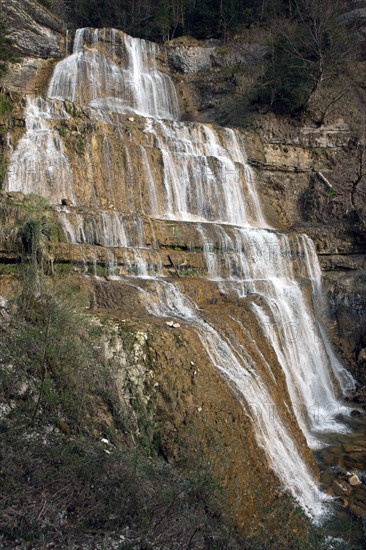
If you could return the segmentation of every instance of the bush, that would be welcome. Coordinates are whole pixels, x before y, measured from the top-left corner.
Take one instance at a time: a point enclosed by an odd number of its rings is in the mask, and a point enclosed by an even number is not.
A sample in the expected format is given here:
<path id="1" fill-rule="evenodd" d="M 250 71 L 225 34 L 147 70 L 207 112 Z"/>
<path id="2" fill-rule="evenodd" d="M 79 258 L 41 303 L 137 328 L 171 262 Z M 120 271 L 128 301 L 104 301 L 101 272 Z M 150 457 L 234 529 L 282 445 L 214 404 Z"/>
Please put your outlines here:
<path id="1" fill-rule="evenodd" d="M 123 449 L 82 438 L 75 439 L 44 433 L 33 434 L 9 433 L 2 434 L 2 450 L 4 459 L 2 465 L 3 480 L 2 485 L 0 540 L 0 547 L 24 549 L 54 547 L 62 549 L 73 548 L 165 549 L 178 548 L 221 550 L 234 550 L 255 548 L 237 535 L 232 527 L 225 525 L 221 511 L 224 505 L 220 496 L 210 489 L 209 482 L 202 488 L 196 486 L 196 481 L 162 462 L 149 460 L 136 450 Z"/>
<path id="2" fill-rule="evenodd" d="M 77 289 L 65 283 L 41 280 L 39 273 L 35 279 L 34 265 L 26 264 L 21 267 L 20 279 L 22 288 L 16 303 L 16 310 L 10 318 L 7 327 L 3 329 L 3 336 L 0 346 L 3 369 L 8 364 L 15 365 L 19 376 L 22 372 L 25 380 L 32 380 L 36 388 L 36 400 L 25 413 L 30 422 L 36 421 L 41 408 L 49 418 L 64 417 L 76 431 L 83 425 L 87 425 L 88 419 L 92 412 L 88 397 L 93 385 L 93 377 L 95 373 L 95 352 L 92 339 L 93 328 L 84 316 L 77 313 Z M 2 389 L 5 396 L 11 392 L 11 386 Z"/>
<path id="3" fill-rule="evenodd" d="M 5 157 L 2 145 L 2 133 L 0 130 L 0 189 L 1 191 L 3 185 L 4 179 L 6 175 L 7 169 L 7 161 Z"/>
<path id="4" fill-rule="evenodd" d="M 30 197 L 27 202 L 28 210 L 28 218 L 23 211 L 24 221 L 17 227 L 13 237 L 20 257 L 18 269 L 18 296 L 14 303 L 14 310 L 7 323 L 2 327 L 3 337 L 0 342 L 1 364 L 3 368 L 10 364 L 16 366 L 17 373 L 23 373 L 25 379 L 32 379 L 36 386 L 37 399 L 31 411 L 26 411 L 29 416 L 28 420 L 35 421 L 41 408 L 45 409 L 52 417 L 62 413 L 77 429 L 88 417 L 88 393 L 91 389 L 95 363 L 95 354 L 93 348 L 93 327 L 86 317 L 80 313 L 82 306 L 79 289 L 75 283 L 64 280 L 58 281 L 48 275 L 52 274 L 53 266 L 48 247 L 52 232 L 52 222 L 46 218 L 40 208 L 43 202 L 38 202 L 35 197 Z M 6 398 L 8 388 L 2 388 Z"/>
<path id="5" fill-rule="evenodd" d="M 8 96 L 4 94 L 0 94 L 0 117 L 8 116 L 12 111 L 13 107 L 12 102 Z"/>

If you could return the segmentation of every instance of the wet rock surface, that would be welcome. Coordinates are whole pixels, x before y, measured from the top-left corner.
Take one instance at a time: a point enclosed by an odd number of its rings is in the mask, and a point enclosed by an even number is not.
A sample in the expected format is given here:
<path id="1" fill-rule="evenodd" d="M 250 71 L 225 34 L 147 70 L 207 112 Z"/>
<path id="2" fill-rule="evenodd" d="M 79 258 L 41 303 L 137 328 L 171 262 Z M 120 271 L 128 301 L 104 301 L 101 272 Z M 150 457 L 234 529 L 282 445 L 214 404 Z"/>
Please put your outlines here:
<path id="1" fill-rule="evenodd" d="M 321 469 L 320 480 L 323 488 L 328 495 L 334 497 L 336 506 L 336 516 L 340 521 L 338 528 L 340 533 L 344 521 L 347 517 L 346 513 L 350 516 L 361 519 L 366 518 L 366 478 L 365 474 L 366 456 L 366 440 L 364 439 L 365 413 L 359 409 L 361 417 L 356 423 L 350 415 L 344 422 L 352 431 L 347 434 L 335 436 L 335 443 L 332 447 L 327 446 L 315 452 Z M 332 529 L 337 530 L 336 521 L 331 519 Z"/>

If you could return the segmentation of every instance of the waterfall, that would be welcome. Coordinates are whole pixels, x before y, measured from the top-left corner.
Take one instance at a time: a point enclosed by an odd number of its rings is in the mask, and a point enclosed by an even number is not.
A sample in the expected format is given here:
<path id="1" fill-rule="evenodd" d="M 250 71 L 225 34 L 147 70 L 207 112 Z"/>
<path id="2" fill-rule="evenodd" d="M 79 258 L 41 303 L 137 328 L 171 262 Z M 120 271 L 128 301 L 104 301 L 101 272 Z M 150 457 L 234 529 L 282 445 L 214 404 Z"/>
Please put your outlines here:
<path id="1" fill-rule="evenodd" d="M 55 118 L 67 119 L 68 115 L 64 110 L 42 99 L 29 96 L 26 100 L 25 116 L 26 124 L 26 132 L 11 156 L 5 183 L 5 188 L 13 192 L 20 191 L 24 193 L 35 193 L 47 197 L 52 197 L 55 202 L 61 202 L 62 198 L 69 197 L 71 201 L 75 201 L 73 190 L 73 173 L 59 133 L 47 124 L 48 120 Z"/>
<path id="2" fill-rule="evenodd" d="M 270 414 L 261 414 L 257 417 L 259 405 L 264 404 L 270 405 L 272 398 L 258 372 L 249 353 L 239 347 L 237 343 L 230 341 L 221 334 L 211 325 L 201 318 L 198 311 L 193 302 L 186 297 L 172 284 L 156 280 L 153 297 L 145 296 L 150 309 L 154 315 L 165 317 L 175 316 L 187 322 L 197 329 L 199 337 L 207 352 L 213 364 L 235 387 L 243 401 L 253 421 L 259 420 L 255 427 L 257 443 L 264 449 L 278 476 L 284 485 L 293 495 L 304 508 L 308 514 L 317 517 L 323 513 L 323 503 L 328 500 L 326 495 L 321 494 L 306 464 L 301 457 L 294 440 L 281 417 L 278 409 L 273 409 Z"/>
<path id="3" fill-rule="evenodd" d="M 149 293 L 141 285 L 150 314 L 163 317 L 174 316 L 184 320 L 194 328 L 212 363 L 234 388 L 253 425 L 258 445 L 264 449 L 270 465 L 284 486 L 311 516 L 321 516 L 326 498 L 319 490 L 296 441 L 296 430 L 289 426 L 286 415 L 290 414 L 310 447 L 319 447 L 321 433 L 347 430 L 331 411 L 348 413 L 338 394 L 353 389 L 354 381 L 335 356 L 320 320 L 321 273 L 313 243 L 306 235 L 293 239 L 268 225 L 263 214 L 253 171 L 249 166 L 241 131 L 197 123 L 180 123 L 178 101 L 173 80 L 159 68 L 159 46 L 111 29 L 81 29 L 76 32 L 72 54 L 57 64 L 49 86 L 47 99 L 28 97 L 25 113 L 27 129 L 11 156 L 5 187 L 9 191 L 40 194 L 58 205 L 67 197 L 72 207 L 57 207 L 59 218 L 71 246 L 87 245 L 97 251 L 106 250 L 106 260 L 113 278 L 123 275 L 132 278 L 138 287 L 138 278 L 152 279 Z M 239 300 L 246 301 L 260 332 L 260 338 L 254 340 L 238 317 L 227 318 L 233 332 L 221 329 L 217 323 L 203 320 L 195 303 L 175 284 L 164 280 L 163 251 L 153 231 L 158 222 L 188 228 L 202 253 L 205 273 L 223 294 L 235 293 Z M 56 124 L 71 122 L 64 102 L 75 102 L 87 117 L 103 127 L 99 156 L 95 161 L 91 144 L 82 158 L 85 168 L 80 175 L 64 144 Z M 140 118 L 138 129 L 126 125 L 132 113 Z M 262 406 L 273 403 L 272 416 L 260 413 Z M 272 364 L 266 359 L 264 348 L 270 346 L 274 359 Z M 80 181 L 87 176 L 89 188 L 86 196 Z M 281 394 L 279 379 L 284 380 L 286 395 Z M 133 137 L 138 130 L 138 143 Z M 98 177 L 102 182 L 97 188 Z"/>
<path id="4" fill-rule="evenodd" d="M 92 108 L 91 113 L 107 116 L 108 112 L 124 113 L 129 111 L 158 118 L 176 119 L 179 115 L 178 101 L 173 83 L 167 75 L 158 70 L 156 62 L 159 48 L 156 44 L 133 38 L 122 33 L 118 33 L 113 29 L 92 29 L 87 28 L 77 30 L 74 41 L 73 54 L 62 61 L 57 65 L 50 83 L 48 94 L 50 98 L 66 99 Z M 123 67 L 116 63 L 116 50 L 120 50 L 126 59 Z M 110 52 L 110 58 L 102 53 L 105 48 Z"/>
<path id="5" fill-rule="evenodd" d="M 244 146 L 240 134 L 231 129 L 221 129 L 220 133 L 210 126 L 201 124 L 169 122 L 149 119 L 145 131 L 154 135 L 157 146 L 162 153 L 164 201 L 160 216 L 188 221 L 212 221 L 230 224 L 245 225 L 266 226 L 259 199 L 255 188 L 252 170 L 248 165 Z"/>
<path id="6" fill-rule="evenodd" d="M 293 254 L 288 237 L 282 234 L 262 229 L 236 229 L 233 238 L 226 234 L 223 240 L 222 235 L 226 231 L 220 227 L 222 246 L 221 253 L 225 260 L 227 277 L 221 275 L 221 267 L 217 260 L 217 254 L 212 253 L 212 245 L 204 235 L 204 250 L 210 278 L 223 282 L 222 286 L 226 291 L 235 289 L 241 297 L 257 293 L 263 296 L 261 305 L 253 303 L 252 308 L 275 352 L 278 360 L 286 377 L 287 385 L 296 417 L 309 445 L 316 448 L 319 444 L 313 433 L 332 430 L 346 430 L 344 426 L 335 420 L 329 413 L 330 406 L 336 404 L 337 412 L 347 412 L 346 408 L 339 403 L 332 377 L 336 376 L 344 392 L 353 389 L 353 379 L 340 364 L 330 346 L 326 341 L 324 329 L 317 322 L 315 315 L 295 277 L 292 258 Z M 299 241 L 297 253 L 305 264 L 308 277 L 313 284 L 314 299 L 318 300 L 321 282 L 319 278 L 320 270 L 313 244 L 307 237 L 303 236 Z"/>

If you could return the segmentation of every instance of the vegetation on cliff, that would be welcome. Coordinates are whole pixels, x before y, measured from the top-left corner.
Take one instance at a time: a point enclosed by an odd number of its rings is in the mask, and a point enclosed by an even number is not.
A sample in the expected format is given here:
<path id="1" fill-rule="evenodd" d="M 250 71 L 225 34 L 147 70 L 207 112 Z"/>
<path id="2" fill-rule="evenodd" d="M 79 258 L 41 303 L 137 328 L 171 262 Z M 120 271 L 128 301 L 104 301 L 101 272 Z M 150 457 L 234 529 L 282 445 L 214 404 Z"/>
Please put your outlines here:
<path id="1" fill-rule="evenodd" d="M 6 24 L 0 13 L 0 78 L 5 74 L 7 67 L 7 63 L 10 61 L 15 61 L 19 58 L 13 48 L 13 40 L 8 37 Z M 12 103 L 9 97 L 5 94 L 1 93 L 1 86 L 0 88 L 0 189 L 1 189 L 6 170 L 7 164 L 4 152 L 4 131 L 2 127 L 2 120 L 10 114 L 12 110 Z"/>
<path id="2" fill-rule="evenodd" d="M 286 18 L 277 16 L 274 22 L 269 27 L 271 34 L 270 46 L 266 58 L 267 62 L 264 71 L 259 80 L 257 103 L 266 105 L 268 109 L 277 113 L 292 114 L 303 111 L 306 107 L 311 96 L 323 83 L 336 80 L 344 75 L 347 70 L 347 64 L 351 59 L 351 44 L 341 18 L 343 5 L 339 2 L 313 0 L 309 2 L 295 2 L 291 16 Z"/>
<path id="3" fill-rule="evenodd" d="M 222 37 L 229 32 L 233 32 L 242 25 L 251 25 L 268 20 L 275 14 L 283 12 L 288 14 L 291 9 L 292 1 L 276 0 L 231 0 L 227 2 L 220 0 L 201 0 L 197 1 L 189 0 L 106 0 L 102 5 L 96 0 L 42 0 L 41 3 L 61 13 L 77 26 L 118 27 L 131 34 L 154 40 L 170 39 L 178 36 L 189 35 L 199 38 Z"/>

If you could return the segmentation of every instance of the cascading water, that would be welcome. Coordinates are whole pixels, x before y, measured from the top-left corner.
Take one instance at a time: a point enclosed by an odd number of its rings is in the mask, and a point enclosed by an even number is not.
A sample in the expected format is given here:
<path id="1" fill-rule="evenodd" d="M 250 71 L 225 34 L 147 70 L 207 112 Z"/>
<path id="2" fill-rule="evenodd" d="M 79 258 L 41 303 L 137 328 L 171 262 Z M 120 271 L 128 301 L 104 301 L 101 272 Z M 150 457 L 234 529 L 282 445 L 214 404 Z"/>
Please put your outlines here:
<path id="1" fill-rule="evenodd" d="M 46 121 L 55 118 L 67 119 L 68 115 L 63 109 L 40 98 L 28 97 L 25 110 L 26 132 L 16 149 L 12 154 L 7 175 L 6 187 L 11 191 L 21 191 L 25 193 L 34 193 L 48 197 L 52 196 L 54 201 L 59 203 L 63 197 L 69 197 L 74 202 L 73 185 L 73 173 L 58 132 L 50 128 Z"/>
<path id="2" fill-rule="evenodd" d="M 268 227 L 263 214 L 252 171 L 247 162 L 244 145 L 240 132 L 196 123 L 179 123 L 178 100 L 172 80 L 157 68 L 158 46 L 129 37 L 118 31 L 83 29 L 76 32 L 73 54 L 57 64 L 49 87 L 47 100 L 29 97 L 26 110 L 27 130 L 12 155 L 6 183 L 6 190 L 39 193 L 57 204 L 67 198 L 73 207 L 58 207 L 60 219 L 69 242 L 108 248 L 108 261 L 115 277 L 120 262 L 127 266 L 126 275 L 154 278 L 150 293 L 145 293 L 149 311 L 157 316 L 175 316 L 194 326 L 212 363 L 235 388 L 254 424 L 257 442 L 265 451 L 271 466 L 281 481 L 309 514 L 316 517 L 322 515 L 325 496 L 320 493 L 281 409 L 290 409 L 310 446 L 318 447 L 317 433 L 345 429 L 327 410 L 328 403 L 336 403 L 339 410 L 345 410 L 337 396 L 336 379 L 343 392 L 353 387 L 353 380 L 337 360 L 316 317 L 309 295 L 309 288 L 316 299 L 321 291 L 321 275 L 313 245 L 307 237 L 301 236 L 294 245 L 286 235 Z M 201 246 L 207 275 L 225 293 L 235 291 L 241 300 L 256 296 L 262 298 L 249 303 L 267 345 L 271 346 L 286 384 L 289 403 L 276 403 L 270 419 L 257 411 L 259 406 L 273 402 L 271 385 L 276 386 L 276 371 L 265 359 L 259 342 L 253 344 L 256 356 L 262 357 L 264 372 L 257 369 L 254 357 L 242 343 L 251 338 L 238 318 L 230 320 L 237 331 L 235 336 L 226 333 L 212 322 L 203 321 L 194 303 L 174 285 L 163 280 L 161 253 L 151 228 L 152 238 L 147 239 L 143 217 L 155 220 L 189 222 Z M 113 148 L 106 132 L 101 145 L 106 197 L 96 188 L 91 189 L 89 203 L 75 188 L 75 177 L 59 132 L 54 129 L 55 121 L 68 120 L 69 116 L 62 105 L 65 100 L 77 103 L 88 118 L 113 128 L 114 135 L 122 136 L 124 113 L 142 116 L 143 129 L 137 156 L 131 158 L 129 146 L 125 145 L 123 170 L 120 174 L 114 165 Z M 94 185 L 96 168 L 87 152 L 85 158 L 90 186 Z M 301 264 L 300 275 L 295 264 Z"/>
<path id="3" fill-rule="evenodd" d="M 271 397 L 264 382 L 258 374 L 250 354 L 233 342 L 227 339 L 212 326 L 201 318 L 195 305 L 180 292 L 173 284 L 156 282 L 155 295 L 153 299 L 148 297 L 149 308 L 154 315 L 170 317 L 175 316 L 191 324 L 197 329 L 199 337 L 207 352 L 213 364 L 237 389 L 253 421 L 256 419 L 258 404 L 271 404 Z M 259 421 L 257 425 L 258 431 L 256 435 L 258 444 L 265 450 L 270 461 L 275 467 L 276 472 L 285 487 L 290 488 L 293 495 L 304 507 L 307 512 L 317 516 L 321 515 L 323 507 L 322 503 L 327 499 L 321 495 L 313 478 L 298 450 L 295 442 L 277 410 L 273 410 L 271 414 L 260 415 Z M 300 478 L 301 484 L 295 481 Z"/>
<path id="4" fill-rule="evenodd" d="M 227 289 L 234 286 L 241 296 L 258 293 L 264 297 L 261 305 L 253 304 L 252 307 L 275 351 L 286 377 L 287 385 L 296 417 L 310 446 L 317 446 L 317 441 L 314 437 L 314 431 L 326 431 L 330 429 L 345 429 L 329 415 L 329 404 L 337 403 L 336 391 L 331 379 L 332 367 L 344 390 L 353 388 L 352 379 L 334 358 L 329 354 L 322 337 L 317 337 L 318 327 L 313 311 L 310 310 L 299 284 L 296 282 L 291 261 L 292 253 L 288 237 L 266 230 L 236 229 L 234 239 L 226 236 L 224 254 L 229 275 L 229 284 L 224 279 Z M 298 254 L 307 262 L 309 278 L 314 281 L 312 272 L 317 271 L 316 256 L 310 241 L 301 238 Z M 214 279 L 219 279 L 219 273 L 212 272 L 212 261 L 208 259 Z M 347 410 L 339 405 L 338 412 Z"/>
<path id="5" fill-rule="evenodd" d="M 157 44 L 134 38 L 111 29 L 81 29 L 76 32 L 73 54 L 58 64 L 54 72 L 49 88 L 48 96 L 52 98 L 65 99 L 91 107 L 91 113 L 102 118 L 107 112 L 122 113 L 129 111 L 159 118 L 176 119 L 179 115 L 178 101 L 173 83 L 168 76 L 157 70 L 155 61 L 158 51 Z M 121 67 L 116 61 L 117 52 L 125 56 L 125 66 Z M 105 56 L 97 47 L 101 45 L 110 50 L 111 58 Z"/>

